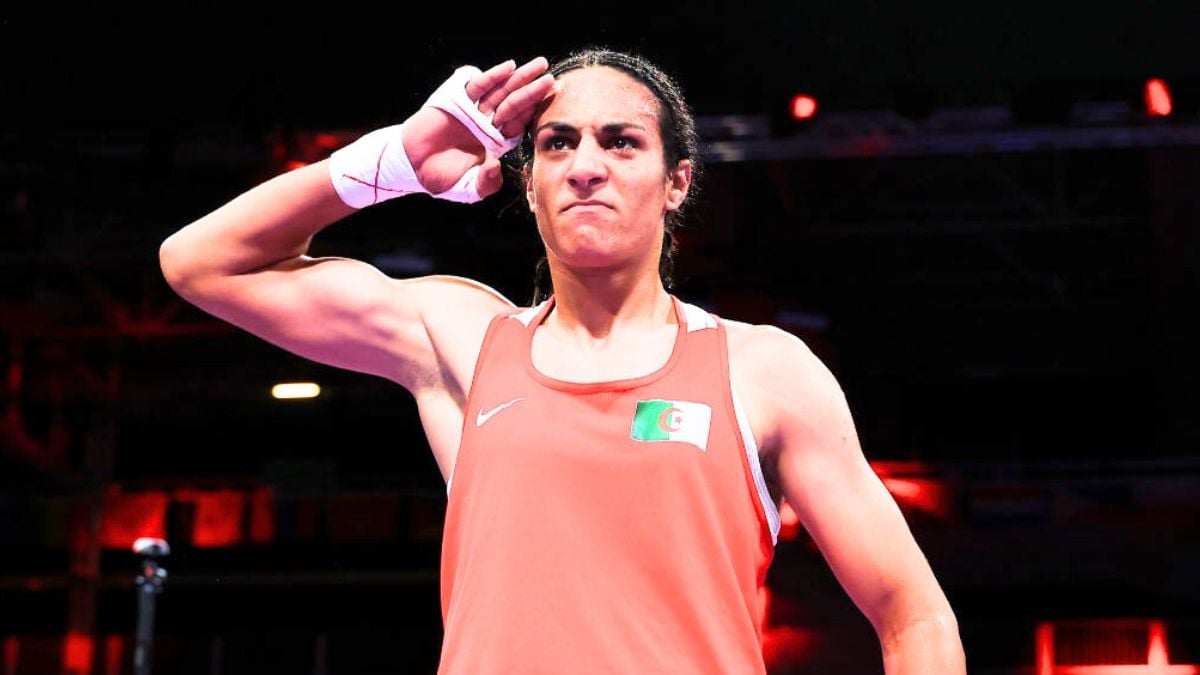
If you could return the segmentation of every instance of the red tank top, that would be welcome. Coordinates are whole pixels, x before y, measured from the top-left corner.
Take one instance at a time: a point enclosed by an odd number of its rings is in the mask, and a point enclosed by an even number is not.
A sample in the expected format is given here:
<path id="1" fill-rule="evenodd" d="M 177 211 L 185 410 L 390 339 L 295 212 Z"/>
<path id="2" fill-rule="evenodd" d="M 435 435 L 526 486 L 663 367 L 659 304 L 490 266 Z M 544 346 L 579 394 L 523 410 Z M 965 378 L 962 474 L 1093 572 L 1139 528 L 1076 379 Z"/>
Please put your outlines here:
<path id="1" fill-rule="evenodd" d="M 550 378 L 532 366 L 532 335 L 553 307 L 553 301 L 492 320 L 483 343 L 468 398 L 461 444 L 449 484 L 441 567 L 441 601 L 445 633 L 438 675 L 634 674 L 763 674 L 760 590 L 773 554 L 780 520 L 762 479 L 756 445 L 730 385 L 725 329 L 718 317 L 672 297 L 679 328 L 671 356 L 661 368 L 643 377 L 598 383 L 571 383 Z"/>

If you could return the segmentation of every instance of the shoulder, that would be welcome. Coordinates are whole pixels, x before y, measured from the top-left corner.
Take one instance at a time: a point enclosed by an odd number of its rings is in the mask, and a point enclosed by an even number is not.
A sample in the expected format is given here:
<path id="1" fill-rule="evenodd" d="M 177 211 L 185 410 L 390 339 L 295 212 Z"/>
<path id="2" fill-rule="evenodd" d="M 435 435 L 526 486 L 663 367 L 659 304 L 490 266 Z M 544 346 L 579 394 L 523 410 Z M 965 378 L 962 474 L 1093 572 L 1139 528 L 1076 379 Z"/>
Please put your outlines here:
<path id="1" fill-rule="evenodd" d="M 796 432 L 798 427 L 814 430 L 844 416 L 846 409 L 845 397 L 837 378 L 820 357 L 800 338 L 775 326 L 759 324 L 751 324 L 724 319 L 729 349 L 730 375 L 766 451 L 777 446 L 781 437 Z"/>
<path id="2" fill-rule="evenodd" d="M 518 313 L 522 309 L 489 285 L 472 279 L 450 275 L 430 275 L 419 277 L 393 280 L 397 304 L 417 313 L 415 325 L 422 334 L 413 338 L 424 344 L 427 356 L 420 371 L 410 377 L 409 388 L 445 388 L 460 393 L 468 390 L 477 357 L 489 326 L 496 316 Z"/>
<path id="3" fill-rule="evenodd" d="M 471 308 L 478 307 L 488 309 L 494 308 L 497 312 L 518 310 L 517 305 L 493 287 L 476 280 L 460 276 L 439 274 L 403 279 L 393 279 L 393 283 L 403 289 L 416 291 L 431 296 L 435 300 L 455 300 L 467 302 Z"/>
<path id="4" fill-rule="evenodd" d="M 767 376 L 774 372 L 784 378 L 804 373 L 821 379 L 832 376 L 825 364 L 802 339 L 791 333 L 772 325 L 747 323 L 725 319 L 720 319 L 725 326 L 731 362 L 741 369 L 761 375 L 765 385 L 778 378 Z"/>
<path id="5" fill-rule="evenodd" d="M 517 313 L 523 309 L 489 285 L 469 278 L 450 275 L 430 275 L 420 277 L 394 280 L 401 302 L 409 302 L 413 298 L 419 298 L 413 305 L 419 309 L 422 323 L 434 338 L 439 332 L 444 337 L 453 339 L 457 335 L 464 333 L 482 338 L 482 333 L 496 315 Z"/>

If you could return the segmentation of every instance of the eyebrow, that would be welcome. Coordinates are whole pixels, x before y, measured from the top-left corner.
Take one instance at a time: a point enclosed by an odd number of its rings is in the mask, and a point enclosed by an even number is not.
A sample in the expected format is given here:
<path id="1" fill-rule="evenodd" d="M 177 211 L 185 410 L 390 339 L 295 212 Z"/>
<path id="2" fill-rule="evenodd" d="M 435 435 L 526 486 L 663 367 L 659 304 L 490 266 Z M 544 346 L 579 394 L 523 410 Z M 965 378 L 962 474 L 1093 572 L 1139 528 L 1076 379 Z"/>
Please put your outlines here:
<path id="1" fill-rule="evenodd" d="M 610 123 L 606 124 L 601 127 L 601 133 L 608 135 L 619 133 L 629 128 L 645 131 L 647 130 L 643 125 L 630 122 L 623 122 L 619 123 Z M 541 125 L 534 131 L 534 135 L 538 134 L 543 130 L 549 128 L 558 132 L 572 132 L 577 131 L 577 128 L 565 122 L 550 121 Z"/>

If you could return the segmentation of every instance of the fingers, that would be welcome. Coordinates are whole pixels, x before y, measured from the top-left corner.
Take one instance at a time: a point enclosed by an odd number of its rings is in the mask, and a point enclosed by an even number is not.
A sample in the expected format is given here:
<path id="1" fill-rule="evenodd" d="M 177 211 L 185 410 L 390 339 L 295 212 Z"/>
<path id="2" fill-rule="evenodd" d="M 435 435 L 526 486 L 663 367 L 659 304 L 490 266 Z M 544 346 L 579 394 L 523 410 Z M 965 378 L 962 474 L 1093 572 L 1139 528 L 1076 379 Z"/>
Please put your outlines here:
<path id="1" fill-rule="evenodd" d="M 494 66 L 467 83 L 465 89 L 471 101 L 477 101 L 493 90 L 507 81 L 515 68 L 515 62 L 511 59 Z"/>
<path id="2" fill-rule="evenodd" d="M 466 92 L 476 102 L 481 113 L 493 116 L 493 123 L 507 138 L 519 134 L 527 123 L 535 106 L 550 90 L 553 84 L 553 76 L 546 72 L 550 66 L 544 57 L 537 57 L 516 68 L 511 60 L 493 67 L 468 83 Z"/>
<path id="3" fill-rule="evenodd" d="M 503 100 L 512 92 L 527 84 L 545 72 L 548 67 L 548 63 L 544 57 L 537 57 L 513 70 L 505 82 L 489 91 L 484 93 L 483 97 L 478 101 L 478 108 L 485 114 L 492 114 Z"/>
<path id="4" fill-rule="evenodd" d="M 503 181 L 500 162 L 498 158 L 489 156 L 481 166 L 476 181 L 476 189 L 481 198 L 485 198 L 499 191 L 502 185 Z"/>
<path id="5" fill-rule="evenodd" d="M 510 138 L 521 133 L 528 124 L 539 104 L 554 87 L 554 77 L 549 73 L 545 73 L 536 79 L 511 93 L 500 103 L 495 112 L 493 123 L 501 132 L 505 136 Z"/>

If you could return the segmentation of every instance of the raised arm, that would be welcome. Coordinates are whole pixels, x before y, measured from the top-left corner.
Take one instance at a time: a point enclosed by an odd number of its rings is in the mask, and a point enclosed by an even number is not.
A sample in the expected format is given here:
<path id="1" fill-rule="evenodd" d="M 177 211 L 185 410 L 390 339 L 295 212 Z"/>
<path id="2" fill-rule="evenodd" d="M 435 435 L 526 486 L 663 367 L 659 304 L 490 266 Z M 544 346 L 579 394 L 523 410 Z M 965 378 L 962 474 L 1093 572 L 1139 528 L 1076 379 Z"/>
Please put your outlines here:
<path id="1" fill-rule="evenodd" d="M 488 319 L 512 304 L 486 287 L 468 280 L 436 276 L 394 281 L 365 262 L 341 258 L 314 258 L 306 255 L 313 236 L 371 202 L 353 198 L 352 188 L 370 189 L 384 198 L 400 194 L 378 190 L 388 185 L 375 174 L 373 186 L 346 182 L 336 189 L 332 178 L 345 175 L 327 159 L 265 181 L 170 235 L 160 246 L 160 262 L 165 279 L 181 297 L 212 314 L 298 355 L 331 365 L 387 377 L 411 389 L 444 385 L 445 371 L 438 359 L 458 360 L 477 345 Z M 425 105 L 400 125 L 377 131 L 377 136 L 403 130 L 401 147 L 421 190 L 438 196 L 462 182 L 472 168 L 479 170 L 473 186 L 480 198 L 492 194 L 502 186 L 497 150 L 480 142 L 460 120 L 441 109 Z M 470 77 L 463 86 L 466 95 L 506 138 L 520 136 L 536 105 L 553 84 L 540 57 L 518 68 L 511 60 Z M 374 162 L 377 157 L 347 152 L 343 161 Z M 395 144 L 389 149 L 380 145 L 380 158 L 397 157 Z M 365 176 L 376 167 L 350 167 Z"/>
<path id="2" fill-rule="evenodd" d="M 773 478 L 824 556 L 843 588 L 872 624 L 880 640 L 887 675 L 965 674 L 965 659 L 954 614 L 925 556 L 919 549 L 898 506 L 864 457 L 845 396 L 831 372 L 800 340 L 781 330 L 756 326 L 746 331 L 741 369 L 759 426 L 766 434 L 762 441 L 764 470 Z"/>

